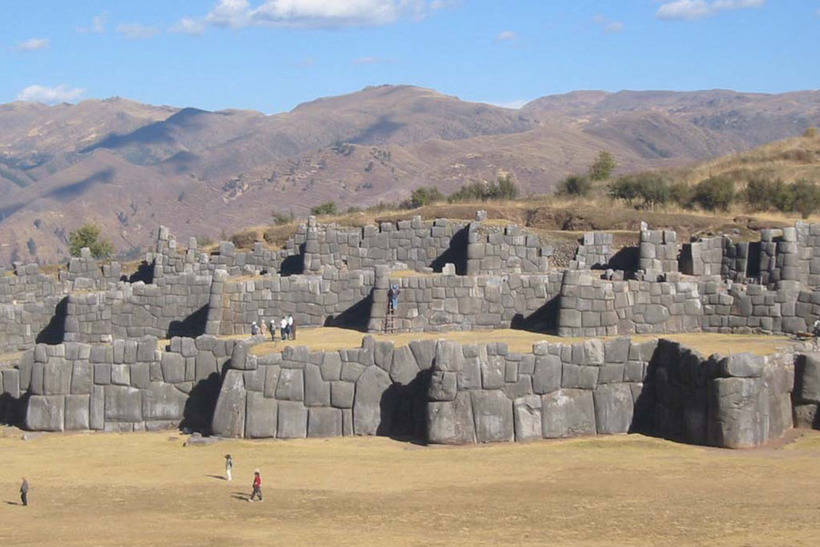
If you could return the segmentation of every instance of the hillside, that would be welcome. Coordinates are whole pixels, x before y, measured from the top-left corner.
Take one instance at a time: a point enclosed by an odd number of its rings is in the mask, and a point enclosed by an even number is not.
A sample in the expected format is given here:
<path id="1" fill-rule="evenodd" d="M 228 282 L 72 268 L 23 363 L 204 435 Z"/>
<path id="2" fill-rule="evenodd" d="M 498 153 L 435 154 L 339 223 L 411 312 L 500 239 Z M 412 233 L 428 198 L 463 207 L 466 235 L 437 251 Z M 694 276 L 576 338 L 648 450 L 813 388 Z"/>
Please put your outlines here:
<path id="1" fill-rule="evenodd" d="M 609 150 L 617 157 L 620 172 L 681 166 L 802 133 L 809 126 L 820 125 L 820 91 L 774 95 L 750 94 L 729 91 L 677 92 L 580 92 L 537 99 L 518 111 L 464 100 L 414 86 L 377 86 L 346 95 L 308 101 L 285 113 L 270 115 L 244 110 L 211 111 L 140 104 L 123 99 L 93 100 L 50 107 L 28 103 L 0 104 L 0 266 L 14 259 L 52 261 L 66 257 L 66 234 L 88 219 L 99 223 L 117 248 L 133 257 L 151 243 L 157 224 L 166 224 L 181 237 L 200 235 L 215 238 L 244 226 L 268 223 L 274 210 L 303 214 L 314 204 L 333 199 L 343 208 L 404 199 L 417 186 L 434 184 L 447 193 L 470 180 L 493 180 L 500 171 L 511 172 L 525 193 L 545 194 L 565 175 L 583 170 L 601 149 Z"/>

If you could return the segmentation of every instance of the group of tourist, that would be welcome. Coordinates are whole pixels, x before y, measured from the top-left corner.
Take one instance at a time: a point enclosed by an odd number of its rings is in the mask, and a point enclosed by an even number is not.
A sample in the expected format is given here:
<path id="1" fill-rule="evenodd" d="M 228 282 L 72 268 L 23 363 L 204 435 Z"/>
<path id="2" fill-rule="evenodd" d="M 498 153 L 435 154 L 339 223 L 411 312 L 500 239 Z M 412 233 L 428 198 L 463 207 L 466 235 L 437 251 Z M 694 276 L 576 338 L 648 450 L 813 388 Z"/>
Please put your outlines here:
<path id="1" fill-rule="evenodd" d="M 282 317 L 279 323 L 279 328 L 282 341 L 289 340 L 295 340 L 296 327 L 292 313 Z M 255 336 L 258 335 L 265 335 L 265 321 L 258 323 L 254 321 L 251 326 L 251 334 Z M 269 329 L 272 340 L 276 341 L 276 321 L 272 318 L 269 323 Z"/>
<path id="2" fill-rule="evenodd" d="M 253 502 L 256 497 L 261 503 L 263 500 L 261 486 L 261 474 L 259 468 L 254 471 L 254 477 L 252 483 L 252 492 L 248 500 L 249 502 Z M 225 454 L 225 474 L 227 482 L 232 480 L 233 459 L 230 454 Z"/>

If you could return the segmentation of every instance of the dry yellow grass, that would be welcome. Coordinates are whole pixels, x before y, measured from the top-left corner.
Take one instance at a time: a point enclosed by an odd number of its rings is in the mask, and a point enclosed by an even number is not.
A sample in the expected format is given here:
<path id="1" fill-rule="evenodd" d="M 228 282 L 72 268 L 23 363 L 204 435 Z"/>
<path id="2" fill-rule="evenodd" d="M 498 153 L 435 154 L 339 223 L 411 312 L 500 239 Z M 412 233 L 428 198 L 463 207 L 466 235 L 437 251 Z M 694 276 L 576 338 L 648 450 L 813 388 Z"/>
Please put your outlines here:
<path id="1" fill-rule="evenodd" d="M 492 330 L 384 334 L 374 334 L 375 340 L 391 340 L 398 346 L 405 345 L 414 340 L 425 339 L 446 339 L 464 343 L 481 343 L 506 342 L 511 351 L 524 353 L 530 351 L 534 342 L 547 341 L 555 343 L 570 343 L 584 340 L 584 338 L 566 338 L 519 330 L 507 329 Z M 779 348 L 796 343 L 789 338 L 782 336 L 716 334 L 711 333 L 664 334 L 662 337 L 680 342 L 706 356 L 715 353 L 724 353 L 752 352 L 762 355 L 773 353 Z M 259 355 L 281 350 L 286 346 L 307 346 L 316 351 L 357 348 L 361 346 L 361 340 L 364 334 L 358 331 L 333 327 L 298 328 L 296 341 L 284 341 L 268 342 L 254 346 L 252 353 Z M 632 338 L 642 341 L 658 338 L 660 335 L 640 335 Z"/>
<path id="2" fill-rule="evenodd" d="M 345 438 L 291 441 L 224 441 L 208 446 L 183 448 L 184 437 L 175 432 L 156 433 L 47 435 L 24 442 L 16 429 L 0 439 L 3 464 L 0 479 L 0 543 L 68 545 L 350 545 L 631 544 L 816 545 L 820 534 L 817 493 L 820 483 L 820 432 L 808 432 L 794 443 L 781 448 L 734 451 L 688 446 L 636 435 L 456 448 L 422 447 L 382 438 Z M 245 502 L 254 467 L 262 470 L 264 503 Z M 29 508 L 16 505 L 19 480 L 24 474 L 31 483 Z M 223 481 L 223 455 L 230 452 L 235 459 L 233 483 Z"/>

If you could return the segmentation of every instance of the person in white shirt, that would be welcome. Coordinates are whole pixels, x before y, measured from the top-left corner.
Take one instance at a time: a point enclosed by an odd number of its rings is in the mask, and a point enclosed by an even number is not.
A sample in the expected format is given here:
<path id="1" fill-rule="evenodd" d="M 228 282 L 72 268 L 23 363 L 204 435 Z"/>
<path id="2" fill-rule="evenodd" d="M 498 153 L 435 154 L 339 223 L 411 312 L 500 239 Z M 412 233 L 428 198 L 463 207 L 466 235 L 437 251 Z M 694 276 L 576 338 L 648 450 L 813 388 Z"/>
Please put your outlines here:
<path id="1" fill-rule="evenodd" d="M 292 315 L 293 314 L 289 314 L 287 319 L 288 329 L 288 338 L 291 340 L 295 340 L 295 330 L 294 319 Z"/>
<path id="2" fill-rule="evenodd" d="M 287 317 L 283 316 L 280 322 L 281 339 L 283 341 L 287 340 L 288 332 L 287 334 L 288 328 L 288 324 Z"/>

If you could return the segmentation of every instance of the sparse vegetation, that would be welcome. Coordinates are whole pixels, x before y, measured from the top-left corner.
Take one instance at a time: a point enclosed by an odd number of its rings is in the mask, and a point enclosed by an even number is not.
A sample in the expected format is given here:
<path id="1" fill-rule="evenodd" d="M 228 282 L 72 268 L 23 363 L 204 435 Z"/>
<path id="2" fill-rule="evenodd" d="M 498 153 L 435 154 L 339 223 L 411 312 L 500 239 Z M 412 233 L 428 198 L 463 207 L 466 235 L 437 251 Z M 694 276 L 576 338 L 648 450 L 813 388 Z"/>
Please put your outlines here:
<path id="1" fill-rule="evenodd" d="M 671 197 L 670 185 L 664 177 L 657 173 L 647 172 L 623 176 L 608 185 L 608 192 L 610 197 L 623 200 L 630 206 L 634 206 L 638 208 L 652 208 L 665 205 L 670 201 Z"/>
<path id="2" fill-rule="evenodd" d="M 27 247 L 30 255 L 32 256 L 36 256 L 37 254 L 37 247 L 36 243 L 33 238 L 29 238 L 27 242 Z"/>
<path id="3" fill-rule="evenodd" d="M 518 195 L 518 189 L 516 184 L 510 174 L 503 174 L 498 177 L 496 182 L 490 182 L 486 181 L 474 182 L 463 186 L 447 198 L 449 202 L 504 200 L 515 199 Z"/>
<path id="4" fill-rule="evenodd" d="M 292 210 L 287 213 L 277 211 L 273 211 L 272 215 L 273 219 L 275 225 L 281 225 L 290 223 L 294 221 L 295 217 Z"/>
<path id="5" fill-rule="evenodd" d="M 803 137 L 812 139 L 817 137 L 818 133 L 818 131 L 816 127 L 808 127 L 803 134 Z"/>
<path id="6" fill-rule="evenodd" d="M 579 175 L 570 175 L 559 183 L 557 191 L 558 195 L 577 196 L 587 196 L 592 188 L 591 180 L 587 176 Z"/>
<path id="7" fill-rule="evenodd" d="M 726 176 L 712 176 L 698 183 L 694 188 L 693 201 L 701 206 L 703 209 L 711 211 L 716 210 L 727 211 L 734 200 L 735 196 L 735 181 Z"/>
<path id="8" fill-rule="evenodd" d="M 248 230 L 232 235 L 230 239 L 233 244 L 238 248 L 247 249 L 252 248 L 257 240 L 257 234 L 255 230 Z"/>
<path id="9" fill-rule="evenodd" d="M 417 208 L 437 202 L 445 201 L 445 195 L 435 186 L 430 186 L 428 187 L 421 187 L 414 190 L 406 204 L 407 208 Z"/>
<path id="10" fill-rule="evenodd" d="M 88 223 L 74 231 L 70 232 L 68 239 L 70 256 L 80 256 L 82 248 L 88 247 L 93 257 L 97 259 L 104 259 L 110 257 L 114 249 L 112 244 L 108 241 L 100 237 L 102 231 L 96 224 Z"/>
<path id="11" fill-rule="evenodd" d="M 589 166 L 589 178 L 594 181 L 601 181 L 609 178 L 617 165 L 614 156 L 607 151 L 601 151 L 594 162 Z"/>
<path id="12" fill-rule="evenodd" d="M 316 216 L 327 215 L 334 215 L 338 213 L 337 206 L 334 201 L 328 201 L 316 206 L 311 209 L 311 214 Z"/>

